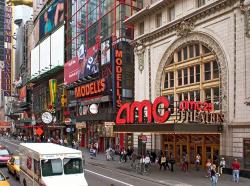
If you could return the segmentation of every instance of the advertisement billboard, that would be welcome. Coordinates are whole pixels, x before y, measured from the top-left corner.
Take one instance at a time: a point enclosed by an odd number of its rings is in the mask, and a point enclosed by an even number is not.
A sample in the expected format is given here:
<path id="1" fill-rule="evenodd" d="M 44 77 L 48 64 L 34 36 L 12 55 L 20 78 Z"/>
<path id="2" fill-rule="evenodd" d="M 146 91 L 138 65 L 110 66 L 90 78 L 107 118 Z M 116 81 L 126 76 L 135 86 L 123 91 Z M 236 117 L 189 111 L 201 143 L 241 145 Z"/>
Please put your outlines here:
<path id="1" fill-rule="evenodd" d="M 100 49 L 99 44 L 97 44 L 87 50 L 86 49 L 84 45 L 82 44 L 78 50 L 78 56 L 75 58 L 67 62 L 64 67 L 64 83 L 67 84 L 73 83 L 75 81 L 83 79 L 87 77 L 87 76 L 91 76 L 95 74 L 99 73 L 99 62 L 100 58 L 99 57 L 99 53 Z"/>
<path id="2" fill-rule="evenodd" d="M 45 10 L 41 15 L 39 18 L 39 33 L 40 39 L 49 34 L 50 33 L 61 24 L 64 20 L 64 0 L 54 0 Z"/>
<path id="3" fill-rule="evenodd" d="M 101 43 L 101 65 L 104 65 L 110 63 L 111 59 L 111 39 L 109 39 Z"/>

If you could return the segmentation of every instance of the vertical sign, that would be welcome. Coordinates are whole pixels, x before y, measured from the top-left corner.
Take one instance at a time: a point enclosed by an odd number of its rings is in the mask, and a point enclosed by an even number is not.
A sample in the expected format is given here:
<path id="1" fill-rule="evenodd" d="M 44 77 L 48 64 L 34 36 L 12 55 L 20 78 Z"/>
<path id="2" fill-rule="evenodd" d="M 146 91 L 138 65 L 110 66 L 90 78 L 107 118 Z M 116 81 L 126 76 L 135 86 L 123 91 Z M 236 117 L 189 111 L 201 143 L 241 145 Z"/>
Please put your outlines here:
<path id="1" fill-rule="evenodd" d="M 12 41 L 11 37 L 12 33 L 12 7 L 10 6 L 6 6 L 5 11 L 4 27 L 5 39 L 4 58 L 4 74 L 2 80 L 2 90 L 4 90 L 4 96 L 9 96 L 11 93 L 11 70 L 12 52 L 12 45 L 11 41 Z"/>
<path id="2" fill-rule="evenodd" d="M 119 110 L 122 104 L 122 63 L 123 65 L 122 56 L 122 50 L 116 49 L 115 52 L 115 85 L 115 94 L 116 92 L 115 99 L 116 97 L 115 101 L 116 109 L 118 109 Z M 123 148 L 124 146 L 124 135 L 125 134 L 121 133 L 119 135 L 120 143 L 119 141 L 120 148 Z"/>
<path id="3" fill-rule="evenodd" d="M 49 82 L 50 98 L 50 104 L 54 106 L 56 106 L 57 100 L 57 80 L 55 79 L 50 79 Z"/>

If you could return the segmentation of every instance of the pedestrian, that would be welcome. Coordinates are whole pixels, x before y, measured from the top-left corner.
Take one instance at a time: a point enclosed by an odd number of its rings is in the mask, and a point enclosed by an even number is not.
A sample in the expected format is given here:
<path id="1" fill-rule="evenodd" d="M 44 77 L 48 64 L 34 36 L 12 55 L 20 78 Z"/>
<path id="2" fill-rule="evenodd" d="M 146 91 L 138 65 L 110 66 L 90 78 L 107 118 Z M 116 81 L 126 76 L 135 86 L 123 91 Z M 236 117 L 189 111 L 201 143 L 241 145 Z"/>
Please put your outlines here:
<path id="1" fill-rule="evenodd" d="M 233 164 L 232 162 L 232 167 L 233 173 L 232 171 L 233 181 L 238 183 L 239 181 L 239 177 L 240 165 L 238 161 L 236 160 L 238 159 L 234 159 Z"/>
<path id="2" fill-rule="evenodd" d="M 96 149 L 96 153 L 98 153 L 98 150 L 99 146 L 97 141 L 94 145 L 95 149 Z"/>
<path id="3" fill-rule="evenodd" d="M 210 177 L 211 175 L 211 164 L 212 166 L 210 159 L 208 159 L 206 163 L 206 177 Z"/>
<path id="4" fill-rule="evenodd" d="M 226 162 L 223 156 L 220 161 L 219 170 L 219 174 L 223 175 L 221 174 L 223 174 L 223 169 L 224 169 L 226 165 Z"/>
<path id="5" fill-rule="evenodd" d="M 164 170 L 166 170 L 166 158 L 164 154 L 159 158 L 160 167 L 160 171 L 161 170 L 163 166 Z"/>
<path id="6" fill-rule="evenodd" d="M 170 161 L 170 166 L 171 172 L 174 172 L 174 167 L 175 161 L 174 157 L 172 153 L 170 153 L 170 158 L 169 163 Z"/>
<path id="7" fill-rule="evenodd" d="M 199 172 L 200 164 L 201 156 L 198 154 L 196 156 L 195 164 L 197 172 L 198 170 Z"/>
<path id="8" fill-rule="evenodd" d="M 215 164 L 211 166 L 211 185 L 213 186 L 217 186 L 218 178 L 218 176 L 216 172 L 216 165 Z"/>
<path id="9" fill-rule="evenodd" d="M 184 159 L 185 167 L 185 171 L 188 172 L 189 164 L 189 158 L 187 153 L 185 153 Z"/>

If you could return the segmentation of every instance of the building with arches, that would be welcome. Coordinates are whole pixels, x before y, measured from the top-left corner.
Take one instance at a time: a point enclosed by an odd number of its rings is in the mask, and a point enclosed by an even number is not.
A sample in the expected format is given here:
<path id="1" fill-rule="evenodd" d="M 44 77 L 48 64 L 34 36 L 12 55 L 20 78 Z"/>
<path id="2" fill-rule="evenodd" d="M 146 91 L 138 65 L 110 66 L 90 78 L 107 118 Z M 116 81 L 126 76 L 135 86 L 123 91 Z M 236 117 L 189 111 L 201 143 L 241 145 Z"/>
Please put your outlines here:
<path id="1" fill-rule="evenodd" d="M 172 114 L 166 123 L 148 123 L 146 118 L 144 125 L 134 124 L 134 128 L 121 126 L 115 128 L 115 132 L 133 133 L 133 144 L 134 148 L 142 149 L 159 151 L 160 150 L 167 155 L 173 154 L 177 162 L 181 161 L 183 155 L 187 153 L 191 164 L 195 162 L 195 156 L 200 153 L 203 167 L 207 159 L 211 159 L 214 163 L 218 163 L 221 157 L 225 157 L 229 168 L 233 158 L 239 158 L 243 169 L 250 169 L 250 105 L 250 64 L 249 59 L 250 55 L 249 18 L 250 2 L 242 0 L 196 0 L 190 1 L 186 0 L 166 1 L 147 1 L 143 9 L 126 20 L 126 24 L 135 24 L 135 38 L 133 42 L 135 58 L 135 100 L 139 101 L 146 100 L 152 102 L 159 96 L 167 97 L 170 103 L 167 111 Z M 185 100 L 189 104 L 196 103 L 201 104 L 205 103 L 211 105 L 211 109 L 206 113 L 203 119 L 193 121 L 194 114 L 182 115 L 181 105 Z M 215 122 L 212 118 L 211 113 L 220 115 L 223 119 Z M 187 107 L 185 112 L 196 112 L 194 108 Z M 146 136 L 146 144 L 141 144 L 142 136 Z M 146 127 L 146 125 L 155 125 L 159 125 L 154 127 Z M 185 117 L 185 123 L 181 118 Z M 160 115 L 162 111 L 158 111 Z"/>

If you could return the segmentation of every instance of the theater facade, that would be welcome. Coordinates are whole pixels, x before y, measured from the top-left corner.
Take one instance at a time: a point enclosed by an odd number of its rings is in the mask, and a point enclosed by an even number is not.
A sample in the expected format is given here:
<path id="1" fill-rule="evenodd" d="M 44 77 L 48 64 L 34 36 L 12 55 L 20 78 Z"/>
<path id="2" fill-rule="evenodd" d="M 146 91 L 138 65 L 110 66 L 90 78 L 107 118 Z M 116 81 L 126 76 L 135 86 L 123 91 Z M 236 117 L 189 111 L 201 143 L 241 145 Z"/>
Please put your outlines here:
<path id="1" fill-rule="evenodd" d="M 184 154 L 188 153 L 190 163 L 194 164 L 196 155 L 201 154 L 202 164 L 203 166 L 208 158 L 217 163 L 221 157 L 225 157 L 228 168 L 233 158 L 238 158 L 244 170 L 250 169 L 250 71 L 250 64 L 248 60 L 250 55 L 249 19 L 249 10 L 250 2 L 234 0 L 188 1 L 176 0 L 178 1 L 156 1 L 126 20 L 126 24 L 133 24 L 135 28 L 135 40 L 133 41 L 135 58 L 135 103 L 123 104 L 118 113 L 114 130 L 118 133 L 133 133 L 133 147 L 141 152 L 146 150 L 161 151 L 167 155 L 173 154 L 178 163 Z"/>

